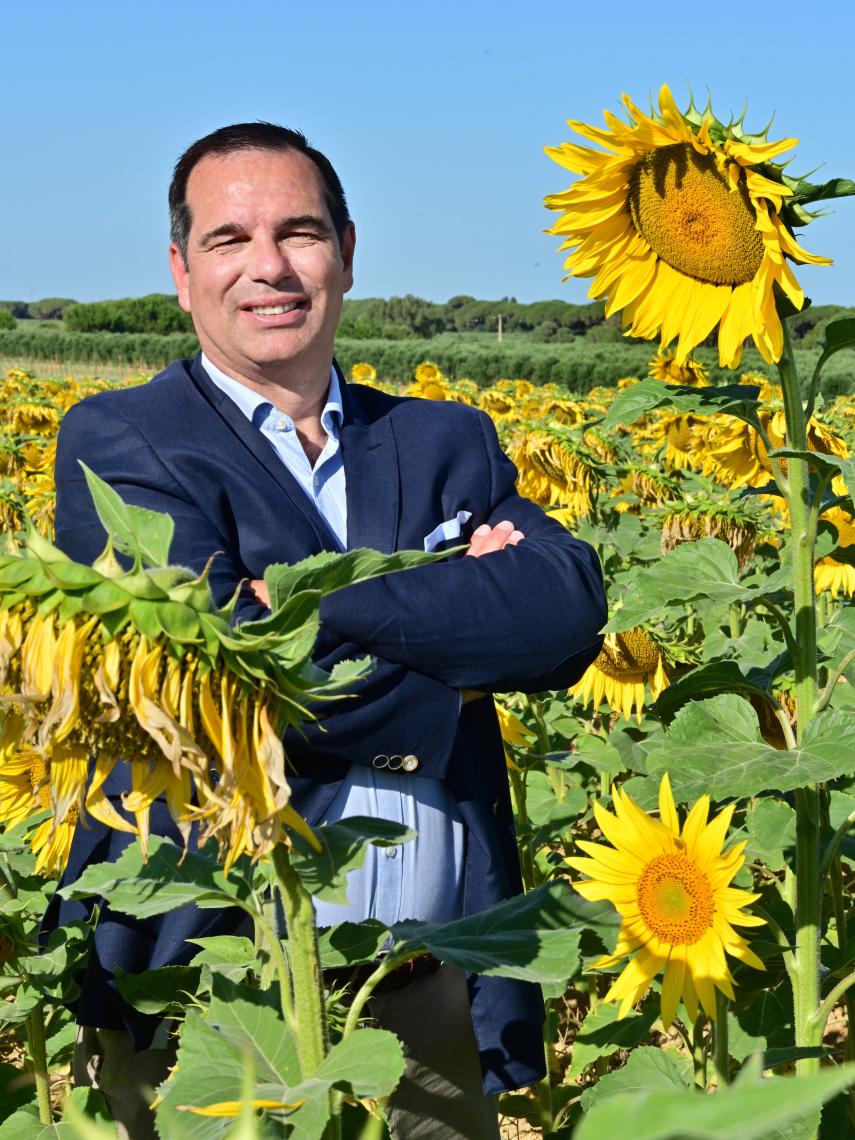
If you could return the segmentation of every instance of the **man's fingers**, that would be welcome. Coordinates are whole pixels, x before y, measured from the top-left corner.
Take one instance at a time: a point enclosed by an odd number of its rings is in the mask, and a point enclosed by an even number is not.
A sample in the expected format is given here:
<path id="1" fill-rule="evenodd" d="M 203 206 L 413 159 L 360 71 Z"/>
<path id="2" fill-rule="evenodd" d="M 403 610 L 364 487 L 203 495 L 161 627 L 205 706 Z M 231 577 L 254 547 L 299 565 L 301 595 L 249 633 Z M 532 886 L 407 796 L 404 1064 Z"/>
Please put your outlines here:
<path id="1" fill-rule="evenodd" d="M 269 594 L 267 586 L 263 579 L 250 580 L 250 589 L 258 600 L 269 608 L 270 604 Z"/>
<path id="2" fill-rule="evenodd" d="M 487 524 L 483 524 L 474 531 L 467 554 L 476 557 L 502 549 L 507 545 L 516 545 L 524 536 L 522 532 L 518 531 L 510 520 L 502 520 L 492 528 Z"/>

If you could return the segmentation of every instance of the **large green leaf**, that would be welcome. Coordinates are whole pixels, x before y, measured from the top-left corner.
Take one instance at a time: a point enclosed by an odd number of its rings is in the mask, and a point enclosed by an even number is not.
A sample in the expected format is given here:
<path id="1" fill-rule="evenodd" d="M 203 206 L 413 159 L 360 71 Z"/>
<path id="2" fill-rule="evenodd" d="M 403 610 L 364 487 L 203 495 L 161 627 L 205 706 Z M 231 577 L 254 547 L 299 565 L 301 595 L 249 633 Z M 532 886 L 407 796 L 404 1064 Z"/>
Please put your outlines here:
<path id="1" fill-rule="evenodd" d="M 693 1065 L 691 1058 L 672 1051 L 650 1046 L 641 1046 L 631 1051 L 626 1063 L 620 1068 L 603 1076 L 593 1085 L 587 1088 L 582 1095 L 582 1107 L 587 1112 L 593 1107 L 621 1093 L 662 1089 L 683 1091 L 692 1087 Z"/>
<path id="2" fill-rule="evenodd" d="M 703 388 L 695 388 L 670 384 L 650 378 L 642 381 L 620 392 L 612 403 L 601 425 L 602 430 L 609 430 L 618 426 L 634 423 L 640 417 L 655 409 L 667 406 L 678 412 L 711 415 L 717 413 L 728 413 L 753 424 L 757 423 L 756 406 L 760 388 L 746 385 L 726 385 Z"/>
<path id="3" fill-rule="evenodd" d="M 761 798 L 746 810 L 745 824 L 750 838 L 747 850 L 749 859 L 759 859 L 771 870 L 775 871 L 783 868 L 794 853 L 796 836 L 796 814 L 786 802 L 770 798 Z"/>
<path id="4" fill-rule="evenodd" d="M 151 566 L 163 566 L 167 564 L 174 531 L 174 522 L 168 514 L 153 511 L 125 503 L 116 491 L 100 478 L 80 460 L 98 517 L 116 549 Z"/>
<path id="5" fill-rule="evenodd" d="M 658 1002 L 649 1002 L 641 1013 L 619 1018 L 619 1007 L 613 1003 L 600 1002 L 587 1015 L 573 1042 L 572 1063 L 566 1079 L 573 1081 L 578 1079 L 587 1067 L 602 1057 L 609 1057 L 619 1049 L 631 1049 L 641 1043 L 649 1034 L 652 1023 L 659 1015 Z"/>
<path id="6" fill-rule="evenodd" d="M 579 965 L 579 940 L 584 930 L 593 930 L 609 951 L 613 948 L 620 924 L 620 917 L 609 904 L 592 904 L 585 901 L 565 883 L 556 881 L 532 891 L 505 901 L 480 914 L 439 925 L 416 921 L 401 922 L 390 928 L 398 942 L 394 952 L 427 949 L 436 957 L 463 970 L 540 982 L 563 982 L 575 975 Z"/>
<path id="7" fill-rule="evenodd" d="M 389 931 L 383 924 L 375 920 L 368 920 L 361 923 L 345 922 L 319 931 L 319 950 L 322 968 L 349 966 L 374 961 L 389 936 Z"/>
<path id="8" fill-rule="evenodd" d="M 132 843 L 115 862 L 90 865 L 77 881 L 61 889 L 60 893 L 67 899 L 79 899 L 91 897 L 108 897 L 112 910 L 140 917 L 162 914 L 188 903 L 194 903 L 203 908 L 230 906 L 238 899 L 247 899 L 251 888 L 237 867 L 226 877 L 216 861 L 191 852 L 183 853 L 181 848 L 165 837 L 151 836 L 149 843 L 149 855 L 145 862 L 139 843 Z"/>
<path id="9" fill-rule="evenodd" d="M 708 537 L 678 546 L 658 562 L 634 574 L 621 606 L 604 629 L 606 633 L 624 630 L 661 615 L 663 608 L 707 600 L 723 606 L 737 600 L 744 602 L 780 588 L 786 584 L 786 578 L 779 574 L 757 579 L 740 579 L 735 554 L 724 541 Z"/>
<path id="10" fill-rule="evenodd" d="M 318 591 L 322 594 L 328 594 L 349 585 L 372 578 L 447 558 L 450 552 L 426 553 L 422 551 L 405 550 L 392 554 L 385 554 L 369 549 L 356 549 L 345 553 L 323 552 L 293 564 L 273 564 L 267 567 L 264 577 L 269 592 L 271 609 L 275 611 L 293 595 L 303 591 Z"/>
<path id="11" fill-rule="evenodd" d="M 196 993 L 201 971 L 199 966 L 171 965 L 135 974 L 123 970 L 118 966 L 114 967 L 117 987 L 123 999 L 137 1010 L 145 1014 L 167 1013 L 173 1015 L 183 1015 L 189 1003 L 189 998 Z"/>
<path id="12" fill-rule="evenodd" d="M 393 1034 L 383 1030 L 367 1028 L 351 1035 L 334 1045 L 315 1074 L 315 1079 L 328 1081 L 337 1087 L 351 1090 L 357 1098 L 376 1098 L 389 1095 L 395 1089 L 404 1072 L 405 1062 L 401 1044 Z"/>
<path id="13" fill-rule="evenodd" d="M 415 839 L 416 833 L 403 825 L 385 820 L 356 816 L 316 828 L 314 833 L 321 847 L 320 852 L 311 848 L 297 837 L 291 860 L 305 887 L 313 895 L 327 902 L 347 904 L 346 884 L 348 872 L 363 865 L 368 845 L 373 844 L 383 847 L 394 846 Z"/>
<path id="14" fill-rule="evenodd" d="M 800 459 L 806 461 L 819 472 L 830 476 L 841 475 L 850 493 L 855 493 L 855 459 L 848 457 L 842 458 L 835 455 L 806 450 L 800 450 L 788 448 L 778 448 L 769 453 L 771 457 L 786 459 Z"/>
<path id="15" fill-rule="evenodd" d="M 682 801 L 692 801 L 707 792 L 714 800 L 754 796 L 769 789 L 785 791 L 837 778 L 852 771 L 852 751 L 855 747 L 855 714 L 841 711 L 825 711 L 810 721 L 798 749 L 776 750 L 762 739 L 756 713 L 749 703 L 736 695 L 724 694 L 688 704 L 679 711 L 659 746 L 648 753 L 646 764 L 649 776 L 668 771 L 675 794 Z"/>
<path id="16" fill-rule="evenodd" d="M 633 1140 L 769 1140 L 776 1130 L 797 1121 L 855 1082 L 855 1066 L 849 1065 L 802 1077 L 774 1077 L 741 1081 L 709 1097 L 689 1090 L 642 1087 L 601 1099 L 584 1117 L 574 1133 L 574 1140 L 611 1140 L 624 1133 L 630 1123 Z"/>

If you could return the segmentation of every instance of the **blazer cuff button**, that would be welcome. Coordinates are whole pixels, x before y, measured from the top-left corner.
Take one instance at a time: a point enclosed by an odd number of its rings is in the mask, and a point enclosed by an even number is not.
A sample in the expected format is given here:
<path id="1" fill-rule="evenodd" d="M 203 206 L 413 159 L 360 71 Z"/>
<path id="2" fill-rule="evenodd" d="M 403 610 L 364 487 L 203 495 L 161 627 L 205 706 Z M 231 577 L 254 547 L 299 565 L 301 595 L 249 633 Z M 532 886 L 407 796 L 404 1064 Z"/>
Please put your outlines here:
<path id="1" fill-rule="evenodd" d="M 413 754 L 404 755 L 402 762 L 402 767 L 405 772 L 410 773 L 414 772 L 420 766 L 420 762 L 417 756 Z"/>
<path id="2" fill-rule="evenodd" d="M 389 764 L 389 756 L 381 754 L 374 757 L 371 764 L 376 768 L 386 768 Z"/>
<path id="3" fill-rule="evenodd" d="M 389 757 L 388 765 L 389 771 L 396 771 L 402 768 L 403 762 L 403 757 L 400 755 L 393 755 Z"/>

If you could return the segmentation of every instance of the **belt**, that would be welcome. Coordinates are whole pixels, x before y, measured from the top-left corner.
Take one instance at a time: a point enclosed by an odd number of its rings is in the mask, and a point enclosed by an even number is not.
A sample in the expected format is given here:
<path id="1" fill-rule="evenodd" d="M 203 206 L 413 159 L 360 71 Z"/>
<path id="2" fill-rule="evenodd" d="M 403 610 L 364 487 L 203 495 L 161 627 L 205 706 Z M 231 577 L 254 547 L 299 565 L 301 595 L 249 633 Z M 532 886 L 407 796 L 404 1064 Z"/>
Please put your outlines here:
<path id="1" fill-rule="evenodd" d="M 379 994 L 401 990 L 414 981 L 431 976 L 437 972 L 442 964 L 440 960 L 429 954 L 406 961 L 398 966 L 382 979 L 374 989 L 374 994 Z M 348 967 L 334 967 L 323 970 L 323 978 L 325 986 L 340 989 L 349 989 L 354 995 L 375 971 L 380 964 L 380 960 Z"/>

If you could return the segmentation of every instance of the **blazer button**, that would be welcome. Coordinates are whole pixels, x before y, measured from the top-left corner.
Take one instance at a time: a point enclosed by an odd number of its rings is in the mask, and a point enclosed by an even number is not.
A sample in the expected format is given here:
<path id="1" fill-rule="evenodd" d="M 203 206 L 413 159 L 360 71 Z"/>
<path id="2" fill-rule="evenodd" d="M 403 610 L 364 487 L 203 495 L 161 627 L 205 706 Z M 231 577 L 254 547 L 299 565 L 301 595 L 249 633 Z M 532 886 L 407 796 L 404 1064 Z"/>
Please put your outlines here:
<path id="1" fill-rule="evenodd" d="M 389 756 L 381 754 L 374 757 L 371 764 L 376 768 L 386 768 L 389 764 Z"/>
<path id="2" fill-rule="evenodd" d="M 420 762 L 417 756 L 413 754 L 404 755 L 402 762 L 402 767 L 405 772 L 410 773 L 414 772 L 420 766 Z"/>
<path id="3" fill-rule="evenodd" d="M 401 769 L 403 765 L 403 757 L 400 755 L 390 755 L 388 763 L 388 767 L 390 771 L 396 771 Z"/>

